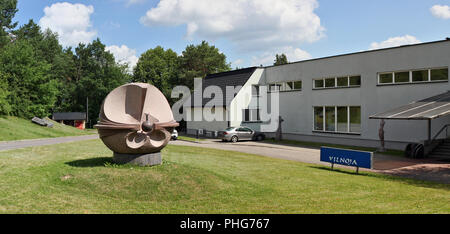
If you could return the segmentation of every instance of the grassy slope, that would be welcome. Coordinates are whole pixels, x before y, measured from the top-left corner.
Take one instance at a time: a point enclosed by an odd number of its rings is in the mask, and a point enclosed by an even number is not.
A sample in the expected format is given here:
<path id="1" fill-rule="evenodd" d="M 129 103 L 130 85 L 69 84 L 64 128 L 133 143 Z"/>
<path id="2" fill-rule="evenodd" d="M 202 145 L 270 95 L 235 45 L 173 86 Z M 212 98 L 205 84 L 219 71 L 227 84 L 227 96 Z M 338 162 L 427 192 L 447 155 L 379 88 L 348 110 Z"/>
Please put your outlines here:
<path id="1" fill-rule="evenodd" d="M 88 130 L 80 130 L 70 126 L 66 126 L 53 121 L 54 125 L 53 128 L 49 128 L 40 126 L 33 123 L 29 120 L 19 118 L 15 117 L 10 117 L 0 116 L 0 141 L 9 141 L 27 139 L 48 138 L 68 136 L 83 135 L 96 133 Z"/>
<path id="2" fill-rule="evenodd" d="M 164 151 L 164 162 L 162 166 L 141 168 L 130 166 L 119 166 L 111 163 L 111 153 L 98 139 L 77 144 L 63 144 L 0 152 L 0 213 L 450 213 L 450 186 L 366 173 L 355 175 L 347 171 L 330 171 L 325 167 L 240 153 L 201 148 L 169 145 Z"/>

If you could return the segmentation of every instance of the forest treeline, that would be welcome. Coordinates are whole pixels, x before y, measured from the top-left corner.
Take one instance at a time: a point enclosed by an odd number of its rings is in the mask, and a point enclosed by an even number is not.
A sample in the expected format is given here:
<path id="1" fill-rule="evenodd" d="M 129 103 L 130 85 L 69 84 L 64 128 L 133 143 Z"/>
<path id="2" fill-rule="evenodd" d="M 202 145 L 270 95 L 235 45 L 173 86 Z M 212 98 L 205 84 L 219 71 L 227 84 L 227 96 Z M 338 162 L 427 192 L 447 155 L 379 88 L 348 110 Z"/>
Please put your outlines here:
<path id="1" fill-rule="evenodd" d="M 186 85 L 192 89 L 194 77 L 204 77 L 208 74 L 232 70 L 230 64 L 226 62 L 226 56 L 215 47 L 204 41 L 197 45 L 188 45 L 183 52 L 179 55 L 171 49 L 165 49 L 160 46 L 148 50 L 141 55 L 136 66 L 130 71 L 127 64 L 122 64 L 115 60 L 113 54 L 106 50 L 106 45 L 98 38 L 88 44 L 79 44 L 76 48 L 68 47 L 64 48 L 59 41 L 57 33 L 53 32 L 49 29 L 43 29 L 31 19 L 25 24 L 21 25 L 13 20 L 17 11 L 17 0 L 1 0 L 0 5 L 0 115 L 11 115 L 26 118 L 51 116 L 53 112 L 85 112 L 88 99 L 90 126 L 96 123 L 102 102 L 108 93 L 118 86 L 131 82 L 143 82 L 152 84 L 161 90 L 171 103 L 170 94 L 172 88 L 178 85 Z"/>

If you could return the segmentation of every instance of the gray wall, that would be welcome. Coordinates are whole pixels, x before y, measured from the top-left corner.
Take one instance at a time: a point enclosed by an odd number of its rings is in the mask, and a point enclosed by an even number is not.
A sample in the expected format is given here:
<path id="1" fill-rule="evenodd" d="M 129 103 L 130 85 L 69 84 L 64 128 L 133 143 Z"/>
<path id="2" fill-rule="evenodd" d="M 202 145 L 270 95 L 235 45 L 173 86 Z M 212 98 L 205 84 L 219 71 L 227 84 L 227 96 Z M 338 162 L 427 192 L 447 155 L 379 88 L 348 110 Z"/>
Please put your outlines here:
<path id="1" fill-rule="evenodd" d="M 307 61 L 280 66 L 266 68 L 260 83 L 265 84 L 283 81 L 303 80 L 303 88 L 301 92 L 292 92 L 280 93 L 280 113 L 285 120 L 283 124 L 284 137 L 289 139 L 315 141 L 323 141 L 344 144 L 371 146 L 378 146 L 378 131 L 380 120 L 369 120 L 369 116 L 375 114 L 448 91 L 450 87 L 448 82 L 398 85 L 386 86 L 377 86 L 377 76 L 379 72 L 386 72 L 427 68 L 444 67 L 450 67 L 450 41 L 439 42 L 368 52 Z M 360 135 L 350 135 L 319 133 L 313 133 L 313 106 L 361 106 L 362 129 Z M 388 120 L 385 127 L 385 137 L 389 148 L 402 149 L 407 142 L 418 142 L 427 138 L 427 121 L 412 121 Z M 361 88 L 351 88 L 312 90 L 314 79 L 340 76 L 361 75 Z M 434 134 L 445 124 L 450 123 L 450 117 L 433 120 L 432 125 Z"/>

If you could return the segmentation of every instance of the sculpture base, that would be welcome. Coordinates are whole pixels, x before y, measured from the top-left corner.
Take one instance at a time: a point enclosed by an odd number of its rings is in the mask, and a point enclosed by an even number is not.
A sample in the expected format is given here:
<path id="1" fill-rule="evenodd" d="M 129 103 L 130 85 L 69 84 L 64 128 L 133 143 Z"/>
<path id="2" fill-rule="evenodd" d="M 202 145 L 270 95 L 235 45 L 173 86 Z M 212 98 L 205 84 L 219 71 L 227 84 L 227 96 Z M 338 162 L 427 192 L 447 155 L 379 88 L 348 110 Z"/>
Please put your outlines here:
<path id="1" fill-rule="evenodd" d="M 124 154 L 114 153 L 113 157 L 113 161 L 118 164 L 131 164 L 141 166 L 152 166 L 161 165 L 162 163 L 162 157 L 161 152 L 156 152 L 158 153 L 144 154 Z"/>

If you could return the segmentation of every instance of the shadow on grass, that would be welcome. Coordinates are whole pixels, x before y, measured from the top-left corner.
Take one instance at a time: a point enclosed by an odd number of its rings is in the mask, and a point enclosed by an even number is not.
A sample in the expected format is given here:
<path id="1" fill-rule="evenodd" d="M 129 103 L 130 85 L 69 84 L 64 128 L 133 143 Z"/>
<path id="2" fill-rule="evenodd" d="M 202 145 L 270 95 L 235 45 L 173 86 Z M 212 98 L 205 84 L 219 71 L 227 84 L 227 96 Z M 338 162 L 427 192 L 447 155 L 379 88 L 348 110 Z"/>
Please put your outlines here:
<path id="1" fill-rule="evenodd" d="M 350 171 L 337 168 L 333 169 L 329 167 L 321 166 L 309 166 L 310 168 L 345 174 L 358 176 L 362 176 L 381 179 L 402 183 L 414 186 L 426 188 L 432 188 L 437 189 L 450 190 L 450 186 L 447 184 L 440 183 L 433 181 L 428 181 L 415 179 L 411 178 L 396 176 L 385 174 L 381 174 L 369 172 L 361 172 L 358 174 L 354 171 Z"/>
<path id="2" fill-rule="evenodd" d="M 72 166 L 70 167 L 87 168 L 103 167 L 108 168 L 129 169 L 141 169 L 156 168 L 159 166 L 165 166 L 173 164 L 173 163 L 164 159 L 163 158 L 162 163 L 161 165 L 153 166 L 139 166 L 132 164 L 118 164 L 114 162 L 112 157 L 96 157 L 98 158 L 94 158 L 79 160 L 64 163 L 67 165 Z"/>
<path id="3" fill-rule="evenodd" d="M 114 164 L 113 159 L 110 157 L 97 157 L 99 158 L 94 158 L 79 160 L 68 162 L 64 163 L 66 164 L 73 167 L 79 167 L 83 168 L 92 167 L 105 167 L 108 165 Z"/>
<path id="4" fill-rule="evenodd" d="M 354 171 L 345 170 L 337 168 L 331 169 L 331 167 L 321 166 L 308 166 L 311 168 L 323 170 L 335 172 L 346 174 L 360 176 L 374 176 L 361 171 L 358 173 L 356 173 L 356 167 Z"/>

